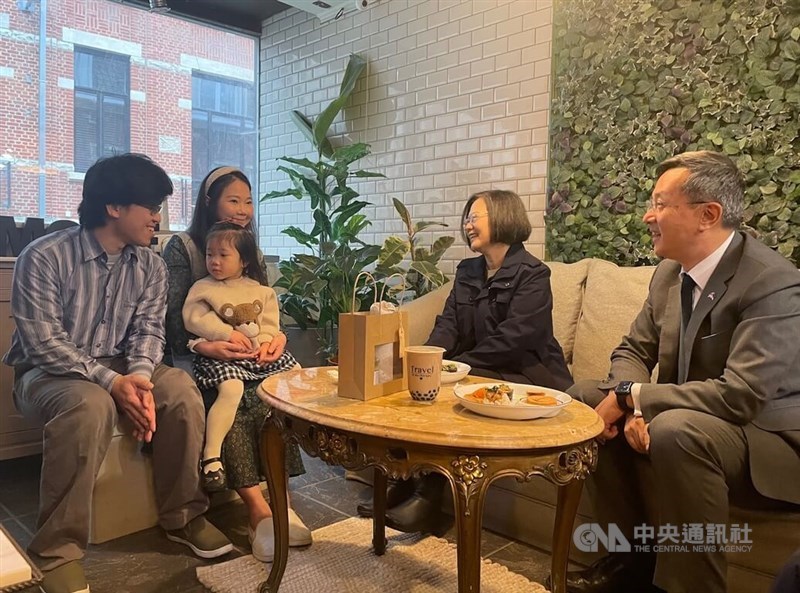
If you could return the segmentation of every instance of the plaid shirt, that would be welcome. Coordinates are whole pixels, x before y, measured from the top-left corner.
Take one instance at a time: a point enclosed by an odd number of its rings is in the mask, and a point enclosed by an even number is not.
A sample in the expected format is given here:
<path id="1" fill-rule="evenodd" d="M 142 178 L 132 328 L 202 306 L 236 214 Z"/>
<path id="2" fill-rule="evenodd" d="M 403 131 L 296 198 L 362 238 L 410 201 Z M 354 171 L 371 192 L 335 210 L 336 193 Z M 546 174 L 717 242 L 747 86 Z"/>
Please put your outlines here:
<path id="1" fill-rule="evenodd" d="M 17 259 L 14 272 L 11 305 L 16 327 L 10 349 L 2 361 L 23 372 L 35 367 L 54 375 L 83 377 L 109 390 L 119 374 L 97 362 L 97 358 L 125 356 L 129 373 L 141 374 L 149 378 L 162 357 L 164 346 L 164 319 L 167 289 L 166 266 L 159 256 L 145 247 L 125 246 L 116 264 L 109 269 L 107 255 L 92 233 L 78 226 L 40 238 L 29 245 Z"/>

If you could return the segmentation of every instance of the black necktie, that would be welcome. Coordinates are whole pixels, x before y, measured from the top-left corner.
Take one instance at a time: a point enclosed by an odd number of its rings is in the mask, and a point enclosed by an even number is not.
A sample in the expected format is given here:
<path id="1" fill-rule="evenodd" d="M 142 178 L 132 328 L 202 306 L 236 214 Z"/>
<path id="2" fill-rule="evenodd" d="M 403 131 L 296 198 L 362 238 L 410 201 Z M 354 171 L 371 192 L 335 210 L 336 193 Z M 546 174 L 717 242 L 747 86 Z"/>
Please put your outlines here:
<path id="1" fill-rule="evenodd" d="M 688 325 L 693 309 L 693 292 L 696 285 L 692 278 L 684 272 L 681 287 L 681 304 L 683 329 L 685 329 Z"/>

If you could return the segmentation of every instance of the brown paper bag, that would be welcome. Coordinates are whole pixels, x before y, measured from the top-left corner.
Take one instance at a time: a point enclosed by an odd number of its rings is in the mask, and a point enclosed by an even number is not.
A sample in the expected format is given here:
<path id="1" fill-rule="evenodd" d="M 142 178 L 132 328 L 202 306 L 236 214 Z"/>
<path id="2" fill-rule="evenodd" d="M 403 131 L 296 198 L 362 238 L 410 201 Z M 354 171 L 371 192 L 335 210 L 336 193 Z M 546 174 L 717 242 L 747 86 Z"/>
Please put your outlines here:
<path id="1" fill-rule="evenodd" d="M 338 374 L 338 396 L 365 401 L 407 389 L 407 381 L 403 360 L 403 355 L 408 324 L 406 311 L 382 312 L 365 312 L 343 313 L 339 315 L 338 356 L 339 365 Z"/>

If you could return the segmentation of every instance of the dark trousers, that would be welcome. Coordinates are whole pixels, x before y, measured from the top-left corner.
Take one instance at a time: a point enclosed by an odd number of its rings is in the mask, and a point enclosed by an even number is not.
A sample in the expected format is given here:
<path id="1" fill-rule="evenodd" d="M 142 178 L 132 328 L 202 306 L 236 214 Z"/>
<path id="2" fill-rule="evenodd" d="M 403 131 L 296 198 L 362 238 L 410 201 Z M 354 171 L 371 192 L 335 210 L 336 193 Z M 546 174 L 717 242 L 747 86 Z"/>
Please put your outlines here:
<path id="1" fill-rule="evenodd" d="M 729 499 L 749 507 L 782 508 L 789 504 L 763 497 L 755 489 L 750 478 L 747 443 L 743 428 L 705 413 L 682 409 L 664 411 L 649 423 L 650 447 L 648 456 L 636 453 L 628 444 L 620 426 L 620 434 L 600 448 L 598 466 L 587 482 L 587 488 L 600 526 L 615 523 L 632 544 L 643 542 L 633 538 L 635 525 L 654 525 L 657 535 L 659 525 L 676 528 L 679 542 L 683 539 L 682 526 L 701 525 L 704 531 L 708 525 L 729 525 Z M 696 592 L 700 582 L 705 593 L 725 593 L 727 564 L 724 551 L 658 552 L 653 584 L 672 593 Z M 606 394 L 597 388 L 597 381 L 580 381 L 567 391 L 573 396 L 594 408 Z M 664 546 L 674 543 L 666 540 Z"/>
<path id="2" fill-rule="evenodd" d="M 66 562 L 81 559 L 88 544 L 94 483 L 117 424 L 119 413 L 109 392 L 98 385 L 85 379 L 50 375 L 35 368 L 21 376 L 15 384 L 14 395 L 16 406 L 26 416 L 44 422 L 44 445 L 37 528 L 28 550 L 39 557 L 42 570 L 51 570 Z M 204 410 L 202 400 L 193 381 L 182 371 L 160 364 L 152 376 L 157 428 L 152 441 L 155 496 L 159 513 L 159 522 L 164 529 L 179 529 L 208 508 L 208 499 L 199 486 L 198 469 L 204 435 Z M 124 360 L 116 358 L 99 361 L 119 372 L 124 372 Z"/>

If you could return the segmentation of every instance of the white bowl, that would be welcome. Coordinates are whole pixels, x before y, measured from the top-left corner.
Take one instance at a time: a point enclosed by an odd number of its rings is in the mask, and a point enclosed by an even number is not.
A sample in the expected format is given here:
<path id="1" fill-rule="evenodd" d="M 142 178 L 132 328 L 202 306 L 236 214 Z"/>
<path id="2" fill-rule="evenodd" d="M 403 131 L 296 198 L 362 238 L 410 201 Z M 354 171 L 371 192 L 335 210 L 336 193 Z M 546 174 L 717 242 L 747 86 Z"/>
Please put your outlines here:
<path id="1" fill-rule="evenodd" d="M 449 372 L 442 369 L 441 376 L 441 383 L 444 384 L 454 383 L 466 377 L 472 368 L 468 364 L 455 361 L 443 360 L 442 362 L 443 366 L 446 364 L 455 364 L 458 369 L 454 372 Z"/>
<path id="2" fill-rule="evenodd" d="M 494 383 L 469 384 L 459 385 L 454 388 L 454 393 L 462 406 L 473 412 L 486 416 L 497 418 L 515 420 L 524 420 L 553 417 L 559 413 L 572 399 L 569 395 L 556 390 L 538 386 L 506 383 L 513 391 L 511 404 L 504 405 L 491 403 L 480 403 L 467 398 L 466 396 L 481 388 L 486 388 L 503 383 L 499 381 Z M 554 405 L 536 405 L 524 403 L 529 391 L 533 391 L 554 397 L 559 403 Z"/>

